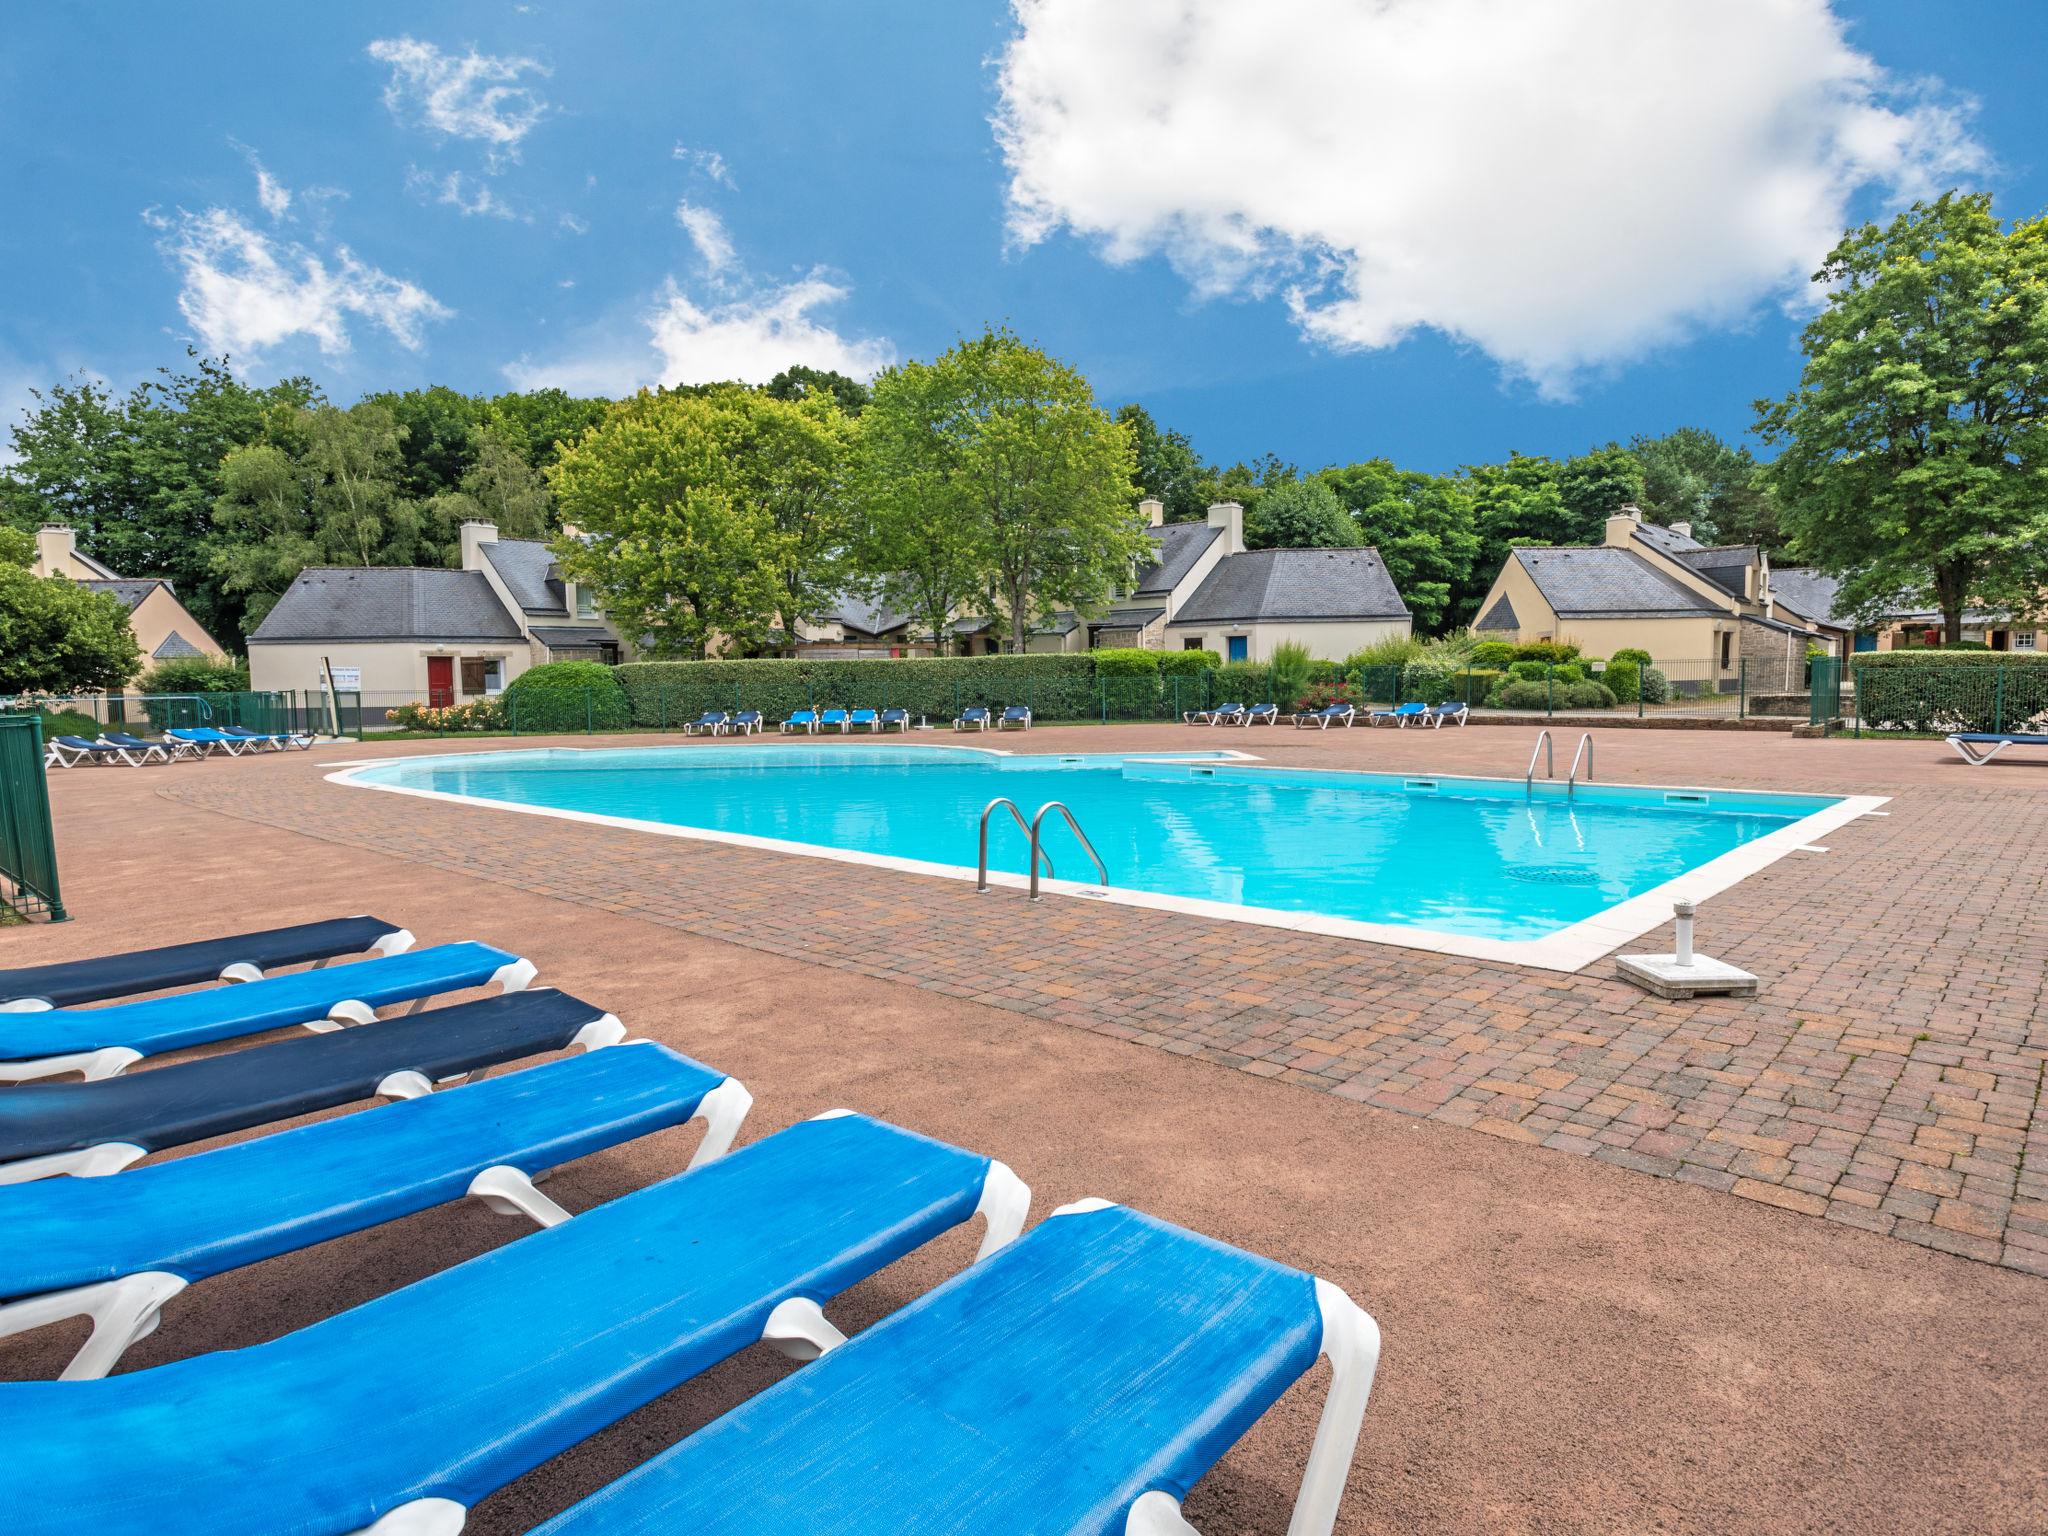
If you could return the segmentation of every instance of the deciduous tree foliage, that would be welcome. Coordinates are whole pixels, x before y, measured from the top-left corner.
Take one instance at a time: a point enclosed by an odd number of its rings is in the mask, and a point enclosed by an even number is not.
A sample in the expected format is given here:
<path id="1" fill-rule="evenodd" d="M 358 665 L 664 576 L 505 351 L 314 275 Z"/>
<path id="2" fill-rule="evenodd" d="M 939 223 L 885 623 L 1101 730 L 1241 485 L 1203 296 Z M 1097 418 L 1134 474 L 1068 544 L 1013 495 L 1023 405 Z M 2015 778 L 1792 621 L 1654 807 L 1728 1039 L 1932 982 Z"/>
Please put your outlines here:
<path id="1" fill-rule="evenodd" d="M 140 650 L 129 626 L 127 605 L 118 598 L 61 577 L 38 577 L 30 573 L 34 555 L 34 537 L 14 528 L 0 527 L 0 695 L 91 692 L 121 687 L 140 667 Z"/>
<path id="2" fill-rule="evenodd" d="M 1695 537 L 1707 544 L 1758 544 L 1774 558 L 1786 550 L 1775 501 L 1750 450 L 1730 445 L 1708 430 L 1683 426 L 1659 437 L 1638 436 L 1629 447 L 1644 472 L 1641 505 L 1647 519 L 1663 524 L 1690 522 Z"/>
<path id="3" fill-rule="evenodd" d="M 1359 525 L 1342 500 L 1322 477 L 1290 481 L 1275 487 L 1261 499 L 1256 516 L 1247 518 L 1246 541 L 1251 548 L 1355 548 L 1362 543 Z"/>
<path id="4" fill-rule="evenodd" d="M 1433 631 L 1445 621 L 1454 591 L 1468 588 L 1477 577 L 1482 592 L 1496 572 L 1473 570 L 1481 543 L 1474 524 L 1473 496 L 1469 485 L 1459 477 L 1401 470 L 1386 459 L 1321 471 L 1319 478 L 1333 489 L 1358 523 L 1360 542 L 1378 549 L 1396 587 L 1406 601 L 1419 628 Z"/>
<path id="5" fill-rule="evenodd" d="M 1851 613 L 1874 618 L 1905 596 L 1932 596 L 1949 642 L 1959 641 L 1963 611 L 1979 602 L 2027 614 L 2038 610 L 2048 570 L 2048 219 L 2001 226 L 1986 196 L 1950 195 L 1845 235 L 1814 278 L 1827 289 L 1826 309 L 1805 328 L 1801 383 L 1781 401 L 1758 401 L 1759 431 L 1783 450 L 1769 470 L 1787 531 L 1804 554 L 1841 579 L 1840 604 Z"/>

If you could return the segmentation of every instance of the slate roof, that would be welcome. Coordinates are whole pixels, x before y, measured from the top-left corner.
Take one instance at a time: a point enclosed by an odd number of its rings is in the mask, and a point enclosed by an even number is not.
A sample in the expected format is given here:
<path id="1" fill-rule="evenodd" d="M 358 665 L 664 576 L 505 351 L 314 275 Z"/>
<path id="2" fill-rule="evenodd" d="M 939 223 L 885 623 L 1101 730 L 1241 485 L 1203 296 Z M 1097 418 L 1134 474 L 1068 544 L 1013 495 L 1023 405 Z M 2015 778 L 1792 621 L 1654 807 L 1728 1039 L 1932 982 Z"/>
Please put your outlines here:
<path id="1" fill-rule="evenodd" d="M 173 629 L 152 653 L 153 660 L 204 656 L 204 652 L 177 631 Z"/>
<path id="2" fill-rule="evenodd" d="M 1146 535 L 1159 547 L 1156 559 L 1138 570 L 1134 596 L 1168 596 L 1185 577 L 1213 541 L 1222 536 L 1224 530 L 1206 523 L 1184 522 L 1146 529 Z"/>
<path id="3" fill-rule="evenodd" d="M 1760 549 L 1754 545 L 1701 548 L 1680 553 L 1677 557 L 1680 562 L 1731 595 L 1740 598 L 1745 597 L 1744 571 L 1760 562 Z"/>
<path id="4" fill-rule="evenodd" d="M 855 594 L 843 593 L 833 598 L 829 606 L 815 616 L 817 622 L 836 622 L 848 630 L 871 636 L 877 636 L 899 628 L 910 622 L 913 615 L 907 611 L 889 608 Z"/>
<path id="5" fill-rule="evenodd" d="M 1397 619 L 1411 616 L 1375 548 L 1293 549 L 1252 551 L 1224 557 L 1171 621 L 1171 625 L 1248 621 Z"/>
<path id="6" fill-rule="evenodd" d="M 1746 614 L 1739 617 L 1741 622 L 1789 634 L 1805 636 L 1811 634 L 1810 630 L 1801 625 L 1753 614 Z"/>
<path id="7" fill-rule="evenodd" d="M 1635 528 L 1633 536 L 1660 552 L 1673 557 L 1705 548 L 1698 541 L 1673 529 L 1645 521 Z"/>
<path id="8" fill-rule="evenodd" d="M 96 592 L 111 593 L 120 599 L 131 612 L 158 586 L 165 584 L 156 579 L 116 579 L 92 580 L 81 583 Z"/>
<path id="9" fill-rule="evenodd" d="M 609 630 L 595 626 L 576 627 L 570 626 L 532 626 L 529 633 L 551 651 L 577 649 L 596 649 L 617 643 Z"/>
<path id="10" fill-rule="evenodd" d="M 1834 608 L 1839 588 L 1839 579 L 1825 575 L 1815 567 L 1775 568 L 1771 574 L 1771 591 L 1775 600 L 1802 618 L 1842 629 L 1854 627 L 1849 621 L 1836 618 Z"/>
<path id="11" fill-rule="evenodd" d="M 1647 558 L 1625 548 L 1598 546 L 1586 548 L 1520 548 L 1513 552 L 1558 617 L 1666 617 L 1719 614 L 1725 611 L 1656 568 Z"/>
<path id="12" fill-rule="evenodd" d="M 1473 625 L 1474 630 L 1518 632 L 1520 627 L 1519 619 L 1508 596 L 1504 593 Z"/>
<path id="13" fill-rule="evenodd" d="M 1166 611 L 1163 607 L 1114 611 L 1093 622 L 1091 628 L 1097 630 L 1107 630 L 1142 629 L 1164 615 Z"/>
<path id="14" fill-rule="evenodd" d="M 436 569 L 375 567 L 367 568 L 310 568 L 302 572 L 249 638 L 259 642 L 349 640 L 432 641 L 492 641 L 521 639 L 522 631 L 481 572 Z"/>
<path id="15" fill-rule="evenodd" d="M 482 553 L 515 601 L 524 612 L 567 617 L 566 597 L 554 554 L 541 540 L 496 540 L 481 546 Z"/>

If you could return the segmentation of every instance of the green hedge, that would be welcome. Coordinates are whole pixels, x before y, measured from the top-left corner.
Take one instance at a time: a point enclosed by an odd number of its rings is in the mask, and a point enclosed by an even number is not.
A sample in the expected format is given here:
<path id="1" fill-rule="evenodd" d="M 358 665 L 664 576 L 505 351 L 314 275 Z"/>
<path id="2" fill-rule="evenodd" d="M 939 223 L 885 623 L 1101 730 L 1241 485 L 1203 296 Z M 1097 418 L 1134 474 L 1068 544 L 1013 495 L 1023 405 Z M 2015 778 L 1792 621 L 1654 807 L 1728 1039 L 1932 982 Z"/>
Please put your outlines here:
<path id="1" fill-rule="evenodd" d="M 1864 728 L 1932 733 L 2038 730 L 2048 719 L 2048 657 L 2009 653 L 1917 650 L 1859 654 L 1851 658 L 1857 712 Z"/>
<path id="2" fill-rule="evenodd" d="M 1196 677 L 1213 670 L 1221 664 L 1220 654 L 1212 650 L 1193 650 L 1165 651 L 1156 653 L 1158 670 L 1162 677 L 1187 679 Z"/>
<path id="3" fill-rule="evenodd" d="M 1157 677 L 1160 673 L 1160 652 L 1141 648 L 1104 648 L 1090 653 L 1098 677 Z"/>
<path id="4" fill-rule="evenodd" d="M 631 723 L 627 698 L 613 668 L 597 661 L 558 661 L 534 667 L 514 678 L 501 697 L 507 718 L 520 732 L 558 732 L 623 729 Z"/>
<path id="5" fill-rule="evenodd" d="M 1088 654 L 1023 655 L 964 658 L 833 660 L 804 658 L 630 663 L 615 669 L 636 725 L 669 729 L 711 710 L 757 710 L 772 722 L 805 708 L 905 708 L 915 717 L 951 720 L 962 707 L 1025 705 L 1040 719 L 1098 719 L 1104 711 L 1093 660 Z M 1157 713 L 1159 690 L 1155 680 L 1116 679 L 1114 710 L 1142 705 Z"/>

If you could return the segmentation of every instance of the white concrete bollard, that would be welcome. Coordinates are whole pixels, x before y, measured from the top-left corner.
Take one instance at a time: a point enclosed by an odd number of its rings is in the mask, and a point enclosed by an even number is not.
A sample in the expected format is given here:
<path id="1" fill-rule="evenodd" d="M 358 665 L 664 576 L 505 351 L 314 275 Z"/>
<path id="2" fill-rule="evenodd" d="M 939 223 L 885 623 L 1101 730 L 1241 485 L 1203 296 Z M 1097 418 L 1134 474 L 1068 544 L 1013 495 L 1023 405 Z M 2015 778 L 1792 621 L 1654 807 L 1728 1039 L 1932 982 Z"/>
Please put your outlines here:
<path id="1" fill-rule="evenodd" d="M 1680 968 L 1691 968 L 1694 963 L 1693 922 L 1696 911 L 1696 904 L 1689 900 L 1682 899 L 1673 903 L 1676 920 L 1675 963 Z"/>

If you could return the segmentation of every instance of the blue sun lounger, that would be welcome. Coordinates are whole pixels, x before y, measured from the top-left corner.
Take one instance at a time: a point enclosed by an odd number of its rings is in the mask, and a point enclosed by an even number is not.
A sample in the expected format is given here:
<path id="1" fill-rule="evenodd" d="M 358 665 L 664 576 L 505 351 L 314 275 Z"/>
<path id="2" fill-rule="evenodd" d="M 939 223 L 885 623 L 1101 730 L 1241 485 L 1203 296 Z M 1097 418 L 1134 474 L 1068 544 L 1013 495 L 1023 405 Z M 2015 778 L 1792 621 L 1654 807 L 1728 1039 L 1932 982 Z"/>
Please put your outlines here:
<path id="1" fill-rule="evenodd" d="M 914 1531 L 983 1536 L 1022 1532 L 1193 1536 L 1178 1510 L 1184 1495 L 1322 1353 L 1333 1362 L 1330 1390 L 1289 1527 L 1290 1536 L 1329 1536 L 1341 1500 L 1379 1352 L 1378 1328 L 1336 1286 L 1124 1208 L 1090 1201 L 1058 1211 L 1027 1235 L 538 1528 L 531 1536 L 657 1536 L 715 1530 L 721 1536 L 782 1536 L 793 1531 L 875 1536 Z"/>
<path id="2" fill-rule="evenodd" d="M 878 732 L 885 732 L 892 727 L 900 731 L 907 732 L 909 728 L 909 714 L 907 709 L 895 707 L 883 709 L 880 713 L 879 720 L 876 728 Z"/>
<path id="3" fill-rule="evenodd" d="M 189 743 L 152 741 L 125 732 L 106 730 L 98 737 L 101 744 L 123 749 L 140 757 L 144 762 L 155 761 L 169 763 L 177 757 L 197 754 Z"/>
<path id="4" fill-rule="evenodd" d="M 1241 723 L 1246 715 L 1246 706 L 1240 703 L 1232 702 L 1211 709 L 1187 711 L 1183 715 L 1184 723 L 1216 726 Z"/>
<path id="5" fill-rule="evenodd" d="M 874 708 L 862 707 L 851 711 L 844 728 L 849 732 L 859 728 L 866 728 L 872 732 L 877 732 L 880 728 L 878 713 Z"/>
<path id="6" fill-rule="evenodd" d="M 1005 708 L 997 724 L 999 730 L 1022 729 L 1029 730 L 1033 722 L 1033 714 L 1028 706 L 1012 705 Z"/>
<path id="7" fill-rule="evenodd" d="M 1367 716 L 1369 724 L 1375 726 L 1382 720 L 1391 721 L 1401 728 L 1405 728 L 1410 722 L 1427 718 L 1430 706 L 1417 702 L 1399 704 L 1392 709 L 1371 711 Z"/>
<path id="8" fill-rule="evenodd" d="M 781 723 L 780 731 L 785 734 L 794 732 L 813 733 L 817 731 L 819 722 L 817 711 L 810 709 L 803 709 L 794 712 Z"/>
<path id="9" fill-rule="evenodd" d="M 215 1536 L 226 1531 L 442 1536 L 460 1530 L 466 1509 L 491 1492 L 760 1339 L 802 1359 L 839 1340 L 819 1305 L 977 1213 L 989 1218 L 985 1252 L 1016 1236 L 1029 1193 L 1003 1165 L 861 1116 L 811 1120 L 276 1340 L 95 1381 L 0 1383 L 0 1440 L 11 1485 L 34 1494 L 11 1501 L 8 1536 Z"/>
<path id="10" fill-rule="evenodd" d="M 341 956 L 371 951 L 388 956 L 409 949 L 414 941 L 409 931 L 365 914 L 83 960 L 0 971 L 0 1011 L 61 1007 L 218 981 L 241 982 L 259 979 L 264 970 L 289 965 L 324 962 Z"/>
<path id="11" fill-rule="evenodd" d="M 728 729 L 733 734 L 745 735 L 762 732 L 764 725 L 762 713 L 757 710 L 742 710 L 733 716 Z"/>
<path id="12" fill-rule="evenodd" d="M 1945 741 L 1973 766 L 1986 765 L 2008 747 L 2017 745 L 2048 747 L 2048 734 L 2028 733 L 1957 733 L 1946 736 Z"/>
<path id="13" fill-rule="evenodd" d="M 551 1228 L 570 1214 L 534 1187 L 533 1178 L 569 1161 L 697 1118 L 707 1129 L 691 1168 L 727 1153 L 752 1100 L 741 1084 L 652 1042 L 640 1041 L 371 1111 L 332 1119 L 111 1177 L 44 1181 L 0 1190 L 0 1226 L 9 1236 L 0 1260 L 1 1338 L 79 1317 L 92 1318 L 93 1331 L 60 1379 L 104 1377 L 128 1346 L 154 1328 L 163 1303 L 199 1280 L 468 1197 Z"/>
<path id="14" fill-rule="evenodd" d="M 20 1084 L 0 1091 L 0 1186 L 64 1174 L 104 1175 L 115 1172 L 154 1152 L 373 1098 L 412 1098 L 430 1092 L 434 1084 L 542 1053 L 615 1044 L 625 1037 L 624 1025 L 605 1011 L 554 989 L 527 990 L 365 1024 L 352 1029 L 308 1035 L 89 1082 Z"/>
<path id="15" fill-rule="evenodd" d="M 707 711 L 694 721 L 685 722 L 683 729 L 685 735 L 705 734 L 714 736 L 725 732 L 731 724 L 731 715 L 725 711 Z"/>
<path id="16" fill-rule="evenodd" d="M 318 1031 L 371 1021 L 376 1007 L 404 1002 L 420 1006 L 437 994 L 494 984 L 506 992 L 522 990 L 536 974 L 532 963 L 491 946 L 461 942 L 333 968 L 270 977 L 236 986 L 83 1009 L 61 1009 L 15 1014 L 0 1022 L 0 1084 L 80 1071 L 88 1081 L 113 1076 L 147 1055 L 299 1025 Z"/>
<path id="17" fill-rule="evenodd" d="M 72 767 L 87 761 L 102 763 L 117 762 L 130 767 L 144 767 L 146 759 L 138 756 L 129 749 L 106 742 L 90 740 L 72 735 L 54 737 L 46 747 L 45 766 Z"/>
<path id="18" fill-rule="evenodd" d="M 1327 730 L 1330 725 L 1340 723 L 1348 730 L 1356 718 L 1356 707 L 1346 702 L 1338 701 L 1326 705 L 1319 710 L 1297 713 L 1294 722 L 1297 729 L 1313 728 Z"/>
<path id="19" fill-rule="evenodd" d="M 956 731 L 967 730 L 987 731 L 991 724 L 991 711 L 985 706 L 971 706 L 964 709 L 953 721 L 953 727 Z"/>
<path id="20" fill-rule="evenodd" d="M 817 728 L 821 732 L 829 728 L 837 727 L 843 734 L 850 729 L 848 711 L 842 708 L 828 708 L 819 712 L 817 718 Z"/>
<path id="21" fill-rule="evenodd" d="M 315 739 L 311 734 L 295 732 L 258 732 L 245 727 L 229 725 L 218 728 L 223 735 L 242 740 L 256 746 L 267 746 L 273 750 L 282 751 L 293 748 L 309 751 Z"/>
<path id="22" fill-rule="evenodd" d="M 200 749 L 203 755 L 209 756 L 217 749 L 224 750 L 233 757 L 254 749 L 255 744 L 243 738 L 210 727 L 166 728 L 165 737 L 188 743 Z"/>

